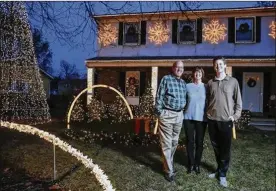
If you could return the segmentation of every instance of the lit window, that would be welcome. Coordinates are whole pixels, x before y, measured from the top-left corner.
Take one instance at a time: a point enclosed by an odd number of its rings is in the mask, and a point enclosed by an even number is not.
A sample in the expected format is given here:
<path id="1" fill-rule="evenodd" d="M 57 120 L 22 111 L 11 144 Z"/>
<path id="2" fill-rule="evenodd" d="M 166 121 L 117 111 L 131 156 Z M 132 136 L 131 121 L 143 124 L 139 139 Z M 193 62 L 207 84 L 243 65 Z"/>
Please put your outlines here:
<path id="1" fill-rule="evenodd" d="M 124 23 L 124 44 L 135 45 L 139 45 L 140 43 L 140 22 L 130 22 L 132 23 L 128 22 L 130 23 Z"/>

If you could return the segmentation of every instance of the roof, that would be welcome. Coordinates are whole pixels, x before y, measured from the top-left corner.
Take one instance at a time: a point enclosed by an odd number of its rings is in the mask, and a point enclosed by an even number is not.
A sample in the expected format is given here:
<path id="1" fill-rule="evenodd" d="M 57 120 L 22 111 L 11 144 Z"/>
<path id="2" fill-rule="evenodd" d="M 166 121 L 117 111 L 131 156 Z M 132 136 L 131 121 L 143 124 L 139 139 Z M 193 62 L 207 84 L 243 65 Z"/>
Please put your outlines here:
<path id="1" fill-rule="evenodd" d="M 113 61 L 120 60 L 124 61 L 129 60 L 151 60 L 181 60 L 206 59 L 212 59 L 216 56 L 138 56 L 134 57 L 94 57 L 86 60 L 86 62 L 93 61 Z M 263 59 L 265 60 L 270 59 L 268 60 L 273 59 L 275 60 L 275 56 L 223 56 L 227 59 Z"/>
<path id="2" fill-rule="evenodd" d="M 242 7 L 240 8 L 226 8 L 208 9 L 204 9 L 186 10 L 181 10 L 167 11 L 149 12 L 144 12 L 128 13 L 110 14 L 97 15 L 93 16 L 93 17 L 97 19 L 104 18 L 114 17 L 125 16 L 135 16 L 144 15 L 142 16 L 151 15 L 165 14 L 180 13 L 184 12 L 187 13 L 204 13 L 209 12 L 207 13 L 214 12 L 223 12 L 228 11 L 226 12 L 238 11 L 242 11 L 246 10 L 250 11 L 265 10 L 272 10 L 276 8 L 274 7 Z"/>
<path id="3" fill-rule="evenodd" d="M 40 68 L 39 67 L 40 72 L 41 72 L 50 79 L 53 80 L 55 78 L 53 77 L 48 73 L 42 69 Z"/>

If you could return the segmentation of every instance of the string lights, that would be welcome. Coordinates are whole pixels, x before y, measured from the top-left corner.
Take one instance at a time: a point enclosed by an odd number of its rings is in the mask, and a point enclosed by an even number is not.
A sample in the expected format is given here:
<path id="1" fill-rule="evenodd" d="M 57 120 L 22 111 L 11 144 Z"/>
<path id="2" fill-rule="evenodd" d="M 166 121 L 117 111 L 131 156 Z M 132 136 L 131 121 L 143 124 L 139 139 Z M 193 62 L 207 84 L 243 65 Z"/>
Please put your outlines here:
<path id="1" fill-rule="evenodd" d="M 48 105 L 46 101 L 46 95 L 41 78 L 34 50 L 31 32 L 26 11 L 23 2 L 1 2 L 0 7 L 0 84 L 0 120 L 11 121 L 19 121 L 24 123 L 35 124 L 48 122 L 50 121 L 50 117 Z"/>
<path id="2" fill-rule="evenodd" d="M 153 119 L 155 115 L 154 112 L 154 98 L 152 94 L 152 89 L 150 85 L 150 83 L 148 83 L 145 92 L 141 97 L 140 105 L 141 117 L 142 118 L 147 119 L 145 118 L 152 119 Z"/>
<path id="3" fill-rule="evenodd" d="M 148 31 L 149 37 L 147 38 L 151 41 L 150 42 L 157 44 L 155 45 L 160 45 L 167 42 L 169 39 L 169 30 L 167 25 L 162 21 L 156 21 L 153 26 L 150 26 L 149 29 L 149 33 Z"/>
<path id="4" fill-rule="evenodd" d="M 129 112 L 128 111 L 126 105 L 119 95 L 116 95 L 116 99 L 114 101 L 109 107 L 110 113 L 109 112 L 111 119 L 112 117 L 112 123 L 124 123 L 130 120 Z M 118 91 L 123 94 L 119 87 L 118 86 Z"/>
<path id="5" fill-rule="evenodd" d="M 101 24 L 99 28 L 98 35 L 98 41 L 100 45 L 104 46 L 104 47 L 116 42 L 118 37 L 117 32 L 118 34 L 118 32 L 116 27 L 111 25 L 112 24 Z"/>
<path id="6" fill-rule="evenodd" d="M 271 30 L 269 34 L 268 35 L 272 37 L 274 39 L 276 39 L 276 22 L 274 21 L 272 21 L 270 25 L 269 26 L 269 27 Z"/>
<path id="7" fill-rule="evenodd" d="M 211 20 L 211 23 L 205 24 L 204 23 L 203 30 L 203 37 L 205 41 L 209 41 L 212 44 L 218 44 L 219 40 L 224 40 L 224 39 L 226 35 L 226 31 L 227 29 L 224 24 L 220 24 L 218 20 Z"/>
<path id="8" fill-rule="evenodd" d="M 91 122 L 96 120 L 100 121 L 104 118 L 107 118 L 106 113 L 105 114 L 106 109 L 104 104 L 103 102 L 96 99 L 97 98 L 92 97 L 90 100 L 90 102 L 87 106 L 88 112 L 87 111 L 88 122 Z"/>
<path id="9" fill-rule="evenodd" d="M 0 127 L 4 127 L 21 132 L 33 135 L 36 135 L 45 140 L 57 146 L 64 151 L 69 153 L 83 163 L 85 167 L 91 169 L 91 173 L 95 175 L 96 178 L 102 186 L 104 190 L 108 191 L 112 191 L 115 190 L 112 185 L 108 178 L 100 168 L 99 166 L 93 163 L 92 159 L 82 153 L 78 150 L 72 147 L 72 146 L 65 142 L 60 139 L 54 135 L 47 132 L 28 125 L 25 125 L 13 123 L 2 121 L 0 121 Z"/>

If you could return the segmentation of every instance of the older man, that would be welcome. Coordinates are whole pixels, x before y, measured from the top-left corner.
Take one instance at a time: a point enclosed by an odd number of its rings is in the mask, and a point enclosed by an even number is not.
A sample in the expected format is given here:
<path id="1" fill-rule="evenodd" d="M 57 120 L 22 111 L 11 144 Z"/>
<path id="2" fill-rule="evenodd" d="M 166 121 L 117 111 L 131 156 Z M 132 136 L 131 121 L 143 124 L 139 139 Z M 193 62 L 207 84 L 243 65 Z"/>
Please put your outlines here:
<path id="1" fill-rule="evenodd" d="M 161 146 L 162 150 L 163 160 L 163 165 L 165 173 L 165 178 L 170 182 L 174 181 L 175 173 L 173 162 L 174 155 L 178 144 L 179 135 L 180 133 L 183 121 L 183 110 L 186 104 L 186 83 L 181 79 L 184 69 L 184 65 L 182 61 L 178 61 L 173 64 L 172 70 L 172 74 L 164 76 L 162 79 L 157 92 L 155 109 L 157 114 L 159 118 L 159 133 Z"/>
<path id="2" fill-rule="evenodd" d="M 238 82 L 236 79 L 230 76 L 226 75 L 225 71 L 226 69 L 226 60 L 222 57 L 217 57 L 213 59 L 213 66 L 216 73 L 215 78 L 210 80 L 207 85 L 207 97 L 208 105 L 207 109 L 208 125 L 209 134 L 210 138 L 215 154 L 217 165 L 217 171 L 209 176 L 211 178 L 219 177 L 220 185 L 227 188 L 228 184 L 226 178 L 226 174 L 228 170 L 230 159 L 231 141 L 233 124 L 234 120 L 238 120 L 241 115 L 242 106 L 242 102 L 240 90 Z"/>

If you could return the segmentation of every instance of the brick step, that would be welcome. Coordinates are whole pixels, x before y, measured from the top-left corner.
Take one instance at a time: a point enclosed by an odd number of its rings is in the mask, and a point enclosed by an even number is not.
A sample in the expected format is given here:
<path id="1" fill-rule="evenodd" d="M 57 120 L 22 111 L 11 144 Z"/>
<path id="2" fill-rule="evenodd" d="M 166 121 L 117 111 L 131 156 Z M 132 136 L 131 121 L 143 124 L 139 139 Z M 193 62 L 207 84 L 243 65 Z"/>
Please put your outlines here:
<path id="1" fill-rule="evenodd" d="M 255 128 L 260 130 L 267 131 L 276 131 L 276 126 L 255 126 Z"/>
<path id="2" fill-rule="evenodd" d="M 275 126 L 275 120 L 274 122 L 260 121 L 252 121 L 248 124 L 254 126 Z"/>
<path id="3" fill-rule="evenodd" d="M 276 119 L 272 118 L 257 118 L 253 117 L 252 119 L 251 117 L 251 122 L 264 122 L 262 121 L 267 122 L 274 122 L 275 124 Z"/>

